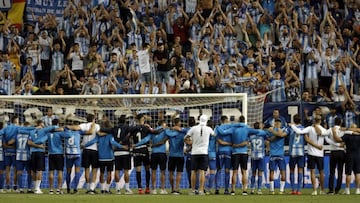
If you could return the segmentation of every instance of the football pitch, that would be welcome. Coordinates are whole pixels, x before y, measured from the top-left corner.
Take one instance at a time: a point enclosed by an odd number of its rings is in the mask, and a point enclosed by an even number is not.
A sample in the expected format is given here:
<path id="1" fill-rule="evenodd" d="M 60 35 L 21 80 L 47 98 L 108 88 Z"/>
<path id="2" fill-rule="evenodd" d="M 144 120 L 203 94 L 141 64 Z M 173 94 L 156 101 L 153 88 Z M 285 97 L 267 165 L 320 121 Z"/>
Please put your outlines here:
<path id="1" fill-rule="evenodd" d="M 131 203 L 190 203 L 236 203 L 240 202 L 253 203 L 327 203 L 356 203 L 360 202 L 360 195 L 355 195 L 352 189 L 352 195 L 326 195 L 310 196 L 311 190 L 306 188 L 301 195 L 269 195 L 265 191 L 263 195 L 254 195 L 242 196 L 240 193 L 234 196 L 226 195 L 206 195 L 202 196 L 194 195 L 188 195 L 188 190 L 183 190 L 181 195 L 136 195 L 138 194 L 130 195 L 119 195 L 115 194 L 107 195 L 100 194 L 90 195 L 85 194 L 85 191 L 80 191 L 80 193 L 75 195 L 66 194 L 60 195 L 50 195 L 45 193 L 48 192 L 44 190 L 44 194 L 40 195 L 28 194 L 18 194 L 12 193 L 0 194 L 0 203 L 24 203 L 22 202 L 30 203 L 63 203 L 67 202 L 82 203 L 96 202 L 103 203 L 116 203 L 114 202 Z"/>

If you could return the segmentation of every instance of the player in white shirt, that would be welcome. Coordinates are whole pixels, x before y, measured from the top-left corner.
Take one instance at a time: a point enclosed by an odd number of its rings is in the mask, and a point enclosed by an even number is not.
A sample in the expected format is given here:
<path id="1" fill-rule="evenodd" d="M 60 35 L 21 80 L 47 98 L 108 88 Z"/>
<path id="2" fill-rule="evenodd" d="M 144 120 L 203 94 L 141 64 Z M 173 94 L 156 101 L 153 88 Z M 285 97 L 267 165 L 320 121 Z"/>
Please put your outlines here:
<path id="1" fill-rule="evenodd" d="M 190 129 L 185 137 L 190 137 L 192 140 L 192 145 L 191 156 L 192 154 L 191 163 L 191 186 L 192 190 L 190 194 L 195 194 L 204 195 L 205 170 L 207 170 L 208 164 L 208 152 L 209 140 L 210 136 L 215 136 L 214 130 L 210 127 L 206 126 L 208 118 L 205 114 L 200 117 L 200 122 L 198 125 L 194 126 Z M 198 174 L 200 178 L 199 191 L 197 192 L 195 191 L 196 179 Z"/>

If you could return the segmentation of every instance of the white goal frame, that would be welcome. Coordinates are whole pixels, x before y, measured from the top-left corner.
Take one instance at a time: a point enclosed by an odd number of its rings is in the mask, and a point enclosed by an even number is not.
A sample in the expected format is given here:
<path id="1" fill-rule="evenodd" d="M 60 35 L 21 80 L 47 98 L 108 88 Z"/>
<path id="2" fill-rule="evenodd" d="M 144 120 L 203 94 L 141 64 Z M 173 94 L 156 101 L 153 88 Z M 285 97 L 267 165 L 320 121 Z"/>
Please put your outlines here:
<path id="1" fill-rule="evenodd" d="M 241 102 L 241 113 L 247 120 L 248 104 L 248 95 L 245 93 L 205 93 L 203 94 L 125 94 L 103 95 L 22 95 L 0 96 L 0 115 L 6 113 L 15 113 L 10 111 L 12 110 L 1 105 L 4 102 L 11 102 L 21 104 L 27 104 L 40 105 L 46 107 L 57 107 L 62 108 L 71 106 L 78 109 L 91 110 L 115 110 L 128 111 L 132 109 L 159 109 L 174 108 L 195 107 L 199 105 L 208 105 L 226 102 Z M 111 106 L 105 107 L 97 105 L 98 101 L 112 102 L 127 99 L 140 100 L 145 98 L 152 100 L 161 99 L 168 99 L 168 103 L 154 105 L 152 104 L 146 105 L 132 106 Z M 47 101 L 58 101 L 62 101 L 67 100 L 71 101 L 75 100 L 82 101 L 88 101 L 86 106 L 83 102 L 71 104 L 59 104 Z M 209 98 L 205 103 L 197 104 L 192 103 L 188 100 L 192 98 Z M 177 98 L 180 102 L 175 104 L 174 102 Z"/>

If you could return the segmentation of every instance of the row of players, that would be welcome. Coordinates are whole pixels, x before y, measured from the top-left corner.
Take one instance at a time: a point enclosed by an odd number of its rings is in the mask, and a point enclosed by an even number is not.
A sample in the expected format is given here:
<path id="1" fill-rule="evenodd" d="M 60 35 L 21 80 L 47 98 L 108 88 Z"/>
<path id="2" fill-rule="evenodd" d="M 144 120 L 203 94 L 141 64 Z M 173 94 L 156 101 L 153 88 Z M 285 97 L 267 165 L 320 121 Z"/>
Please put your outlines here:
<path id="1" fill-rule="evenodd" d="M 53 119 L 53 126 L 45 127 L 40 120 L 35 127 L 30 127 L 26 123 L 20 128 L 17 117 L 12 118 L 12 123 L 0 130 L 0 192 L 4 192 L 3 188 L 4 184 L 3 170 L 6 169 L 6 186 L 10 189 L 10 168 L 13 164 L 16 172 L 14 183 L 18 183 L 20 193 L 25 187 L 21 179 L 24 169 L 29 171 L 27 186 L 30 192 L 34 183 L 34 193 L 41 194 L 40 184 L 45 166 L 45 143 L 48 142 L 49 164 L 49 179 L 50 193 L 54 193 L 54 171 L 58 170 L 58 183 L 62 183 L 62 171 L 64 167 L 64 150 L 62 146 L 63 138 L 65 138 L 66 178 L 67 189 L 70 194 L 70 184 L 71 170 L 75 165 L 74 193 L 77 193 L 77 187 L 80 177 L 80 167 L 84 167 L 87 186 L 87 193 L 95 193 L 97 169 L 100 168 L 100 174 L 101 192 L 110 193 L 111 173 L 115 165 L 115 172 L 116 192 L 120 193 L 120 171 L 124 170 L 125 188 L 125 194 L 132 194 L 129 185 L 129 171 L 131 167 L 131 157 L 133 155 L 139 194 L 148 193 L 156 194 L 156 171 L 159 165 L 161 186 L 160 194 L 166 194 L 165 185 L 165 172 L 167 161 L 165 142 L 169 140 L 169 159 L 167 167 L 169 171 L 171 190 L 173 194 L 180 194 L 179 186 L 184 166 L 184 154 L 191 154 L 190 165 L 191 173 L 190 180 L 192 189 L 190 194 L 204 194 L 205 171 L 210 168 L 209 183 L 210 190 L 219 174 L 215 171 L 225 167 L 225 194 L 235 194 L 237 174 L 240 166 L 242 176 L 242 194 L 247 195 L 247 173 L 248 149 L 250 145 L 250 153 L 252 174 L 250 187 L 253 194 L 258 187 L 257 193 L 261 194 L 262 177 L 265 166 L 264 159 L 266 146 L 265 142 L 269 144 L 270 163 L 270 192 L 274 195 L 274 172 L 279 168 L 281 176 L 280 187 L 280 194 L 284 194 L 286 164 L 284 158 L 284 138 L 289 135 L 290 175 L 292 194 L 300 194 L 305 158 L 304 145 L 308 143 L 308 167 L 311 172 L 311 180 L 314 188 L 313 195 L 317 195 L 315 175 L 315 167 L 319 170 L 321 187 L 320 194 L 324 194 L 324 178 L 323 145 L 325 140 L 333 146 L 331 161 L 339 158 L 346 161 L 346 183 L 345 194 L 350 194 L 350 184 L 352 171 L 356 176 L 356 194 L 360 194 L 360 159 L 358 145 L 360 141 L 360 136 L 350 136 L 353 134 L 357 135 L 360 130 L 356 128 L 345 131 L 341 127 L 342 119 L 335 119 L 336 126 L 327 130 L 320 126 L 321 118 L 315 118 L 313 125 L 306 128 L 302 127 L 300 117 L 296 115 L 293 119 L 295 123 L 287 127 L 281 126 L 281 120 L 275 119 L 273 127 L 263 130 L 260 123 L 255 123 L 253 128 L 248 127 L 244 122 L 246 118 L 240 117 L 239 123 L 230 124 L 226 116 L 221 117 L 221 124 L 215 127 L 215 132 L 206 115 L 201 115 L 199 124 L 189 123 L 190 128 L 182 128 L 180 119 L 175 119 L 171 129 L 167 127 L 164 121 L 159 121 L 159 126 L 154 129 L 145 123 L 145 115 L 138 115 L 138 125 L 130 126 L 125 124 L 125 119 L 121 118 L 118 126 L 113 127 L 109 121 L 104 121 L 102 127 L 95 123 L 95 115 L 88 114 L 87 119 L 88 123 L 71 125 L 64 128 L 57 127 L 59 120 Z M 341 180 L 338 179 L 335 191 L 333 190 L 334 174 L 330 172 L 329 193 L 338 193 L 341 187 Z M 141 165 L 145 166 L 146 188 L 144 192 L 141 181 Z M 233 170 L 231 191 L 229 193 L 230 169 Z M 297 185 L 294 176 L 296 165 L 298 176 Z M 58 184 L 56 192 L 61 194 L 61 184 Z M 150 177 L 153 185 L 150 191 Z M 255 185 L 256 176 L 259 181 Z M 344 149 L 344 142 L 346 146 L 346 153 Z M 218 193 L 218 186 L 214 193 Z"/>

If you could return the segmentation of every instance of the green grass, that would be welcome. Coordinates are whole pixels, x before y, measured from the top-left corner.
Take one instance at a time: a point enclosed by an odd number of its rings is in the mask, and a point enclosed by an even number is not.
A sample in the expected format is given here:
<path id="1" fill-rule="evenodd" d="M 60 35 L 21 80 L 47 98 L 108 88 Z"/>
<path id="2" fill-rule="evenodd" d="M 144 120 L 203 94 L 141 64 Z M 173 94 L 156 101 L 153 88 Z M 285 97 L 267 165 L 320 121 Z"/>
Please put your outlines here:
<path id="1" fill-rule="evenodd" d="M 242 196 L 240 193 L 234 196 L 224 195 L 191 196 L 187 194 L 187 190 L 182 190 L 183 194 L 178 196 L 172 195 L 118 195 L 114 194 L 110 195 L 103 195 L 99 194 L 95 195 L 86 195 L 83 190 L 78 195 L 70 195 L 66 194 L 62 195 L 53 195 L 45 194 L 41 195 L 27 194 L 18 194 L 12 193 L 0 194 L 0 203 L 15 203 L 19 202 L 34 203 L 63 203 L 67 202 L 78 203 L 88 203 L 92 202 L 107 203 L 119 203 L 117 202 L 126 203 L 170 203 L 236 203 L 242 202 L 247 203 L 324 203 L 355 203 L 360 202 L 360 195 L 355 195 L 353 190 L 351 191 L 354 195 L 324 195 L 312 196 L 310 195 L 311 191 L 307 189 L 303 190 L 303 194 L 299 196 L 287 195 L 269 195 L 265 193 L 264 195 L 254 195 Z"/>

